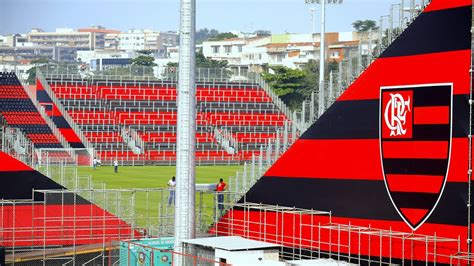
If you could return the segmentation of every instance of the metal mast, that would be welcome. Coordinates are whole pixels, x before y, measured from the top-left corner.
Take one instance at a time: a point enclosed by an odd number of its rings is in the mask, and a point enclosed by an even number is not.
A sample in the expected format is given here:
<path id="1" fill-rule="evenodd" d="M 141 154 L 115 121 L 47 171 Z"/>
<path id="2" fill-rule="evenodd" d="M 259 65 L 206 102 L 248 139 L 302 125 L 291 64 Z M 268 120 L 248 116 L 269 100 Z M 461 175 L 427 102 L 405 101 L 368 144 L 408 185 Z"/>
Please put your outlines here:
<path id="1" fill-rule="evenodd" d="M 320 62 L 319 77 L 319 102 L 318 117 L 321 117 L 325 109 L 324 103 L 325 99 L 324 90 L 325 92 L 325 83 L 324 85 L 325 76 L 324 78 L 325 72 L 325 24 L 326 18 L 325 14 L 326 10 L 326 0 L 322 0 L 321 3 L 322 14 L 321 15 L 321 22 L 320 45 L 320 57 L 319 64 Z"/>
<path id="2" fill-rule="evenodd" d="M 326 12 L 326 4 L 342 4 L 344 0 L 305 0 L 305 4 L 321 4 L 321 22 L 320 45 L 320 52 L 319 83 L 319 88 L 318 115 L 319 118 L 325 110 L 325 97 L 324 93 L 325 87 L 325 81 L 324 77 L 325 73 L 325 34 Z"/>
<path id="3" fill-rule="evenodd" d="M 177 104 L 178 111 L 177 118 L 176 190 L 175 225 L 175 238 L 174 251 L 183 253 L 182 241 L 185 239 L 191 239 L 195 237 L 195 143 L 196 117 L 195 60 L 195 16 L 196 4 L 195 0 L 181 0 L 180 9 L 180 37 L 178 91 Z M 184 258 L 174 257 L 174 265 L 184 265 Z"/>

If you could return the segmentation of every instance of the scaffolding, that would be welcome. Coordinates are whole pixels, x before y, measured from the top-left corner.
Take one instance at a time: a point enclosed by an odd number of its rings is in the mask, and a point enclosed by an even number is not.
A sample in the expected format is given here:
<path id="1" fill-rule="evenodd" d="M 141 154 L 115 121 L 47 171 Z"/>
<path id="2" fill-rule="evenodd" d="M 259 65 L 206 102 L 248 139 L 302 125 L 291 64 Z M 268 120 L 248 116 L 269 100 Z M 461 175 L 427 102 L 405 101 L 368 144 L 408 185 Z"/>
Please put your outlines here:
<path id="1" fill-rule="evenodd" d="M 424 235 L 411 232 L 403 232 L 390 229 L 380 229 L 370 226 L 364 226 L 335 222 L 330 211 L 322 211 L 316 210 L 248 202 L 243 198 L 240 203 L 230 206 L 226 206 L 227 212 L 223 217 L 215 220 L 213 229 L 210 231 L 217 236 L 239 236 L 255 240 L 281 245 L 280 255 L 282 260 L 311 260 L 325 258 L 330 258 L 340 261 L 346 261 L 351 263 L 388 265 L 401 263 L 403 265 L 418 260 L 434 263 L 447 263 L 451 260 L 461 260 L 469 256 L 461 252 L 461 235 L 456 238 L 435 235 Z"/>
<path id="2" fill-rule="evenodd" d="M 115 248 L 114 240 L 118 239 L 135 237 L 138 233 L 118 218 L 89 205 L 63 205 L 47 206 L 51 200 L 35 201 L 31 200 L 15 201 L 1 200 L 0 205 L 1 218 L 0 231 L 0 245 L 6 247 L 6 262 L 11 265 L 28 263 L 40 265 L 49 265 L 59 263 L 63 265 L 81 265 L 101 254 L 102 264 L 113 259 L 112 252 Z"/>
<path id="3" fill-rule="evenodd" d="M 174 235 L 174 205 L 169 204 L 170 191 L 164 188 L 150 189 L 89 189 L 61 190 L 34 190 L 31 200 L 0 200 L 0 246 L 6 247 L 7 263 L 15 265 L 27 262 L 42 265 L 49 265 L 57 263 L 68 265 L 101 265 L 109 263 L 113 265 L 119 261 L 118 254 L 119 240 L 134 239 L 140 239 L 146 237 L 168 237 Z M 206 236 L 214 220 L 220 217 L 217 209 L 216 192 L 209 192 L 198 188 L 195 196 L 196 206 L 196 232 L 198 236 Z M 230 197 L 226 197 L 225 204 L 231 204 Z"/>

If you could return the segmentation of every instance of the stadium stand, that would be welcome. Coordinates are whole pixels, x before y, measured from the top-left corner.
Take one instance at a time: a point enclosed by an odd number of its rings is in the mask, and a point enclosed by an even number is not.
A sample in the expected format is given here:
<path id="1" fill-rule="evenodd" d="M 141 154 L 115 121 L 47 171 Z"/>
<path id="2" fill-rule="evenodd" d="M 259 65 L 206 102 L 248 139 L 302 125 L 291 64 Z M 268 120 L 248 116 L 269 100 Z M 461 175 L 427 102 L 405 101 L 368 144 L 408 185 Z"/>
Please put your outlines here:
<path id="1" fill-rule="evenodd" d="M 66 188 L 0 150 L 0 177 L 2 181 L 0 188 L 0 217 L 2 233 L 0 239 L 0 245 L 9 248 L 14 247 L 19 250 L 26 247 L 25 251 L 32 251 L 31 248 L 40 246 L 46 249 L 53 247 L 81 244 L 92 244 L 103 243 L 104 239 L 111 240 L 116 240 L 126 237 L 132 237 L 136 232 L 132 231 L 130 225 L 96 205 L 76 194 L 70 193 L 66 194 L 54 193 L 45 194 L 45 191 L 60 191 Z"/>
<path id="2" fill-rule="evenodd" d="M 36 148 L 63 148 L 60 142 L 56 137 L 29 97 L 24 88 L 14 73 L 0 72 L 0 114 L 4 123 L 12 127 L 21 129 L 26 136 L 31 140 Z"/>
<path id="3" fill-rule="evenodd" d="M 54 95 L 59 101 L 93 146 L 102 161 L 109 162 L 116 158 L 122 161 L 140 161 L 154 163 L 169 163 L 175 161 L 177 112 L 176 101 L 176 83 L 161 81 L 154 82 L 95 80 L 93 82 L 80 80 L 59 78 L 49 78 L 48 82 Z M 288 119 L 272 102 L 271 98 L 255 83 L 204 83 L 200 82 L 197 87 L 197 109 L 196 160 L 200 163 L 204 162 L 221 163 L 238 162 L 251 159 L 252 153 L 258 154 L 260 146 L 275 137 L 278 129 L 284 126 Z M 137 132 L 136 138 L 144 142 L 138 153 L 126 145 L 133 132 Z M 226 135 L 221 132 L 231 132 Z"/>
<path id="4" fill-rule="evenodd" d="M 472 1 L 453 1 L 433 0 L 417 18 L 348 88 L 337 100 L 256 183 L 241 199 L 264 205 L 331 211 L 332 228 L 324 217 L 305 219 L 305 213 L 289 212 L 286 217 L 275 215 L 271 216 L 253 209 L 239 207 L 226 214 L 217 228 L 228 235 L 253 225 L 254 233 L 243 235 L 255 239 L 281 231 L 281 239 L 287 239 L 287 247 L 294 250 L 295 242 L 299 241 L 301 248 L 317 239 L 316 251 L 335 254 L 336 246 L 325 242 L 338 239 L 337 254 L 358 256 L 352 263 L 358 263 L 361 259 L 380 258 L 380 264 L 420 265 L 437 264 L 453 264 L 453 256 L 463 256 L 466 261 L 458 265 L 470 265 L 472 261 L 472 227 L 471 194 L 472 170 L 471 122 L 472 98 L 472 45 L 471 41 Z M 413 244 L 415 234 L 429 234 L 424 245 Z M 286 224 L 280 227 L 264 226 L 254 222 L 263 220 L 269 224 L 284 219 Z M 247 223 L 240 225 L 229 222 L 244 216 Z M 404 237 L 396 240 L 391 233 L 397 231 Z M 436 241 L 442 237 L 450 238 L 458 241 Z M 354 237 L 357 233 L 364 232 L 366 237 Z M 332 230 L 323 234 L 317 228 Z M 374 227 L 383 230 L 374 234 Z M 369 262 L 361 265 L 374 265 Z M 340 228 L 346 229 L 342 234 Z"/>

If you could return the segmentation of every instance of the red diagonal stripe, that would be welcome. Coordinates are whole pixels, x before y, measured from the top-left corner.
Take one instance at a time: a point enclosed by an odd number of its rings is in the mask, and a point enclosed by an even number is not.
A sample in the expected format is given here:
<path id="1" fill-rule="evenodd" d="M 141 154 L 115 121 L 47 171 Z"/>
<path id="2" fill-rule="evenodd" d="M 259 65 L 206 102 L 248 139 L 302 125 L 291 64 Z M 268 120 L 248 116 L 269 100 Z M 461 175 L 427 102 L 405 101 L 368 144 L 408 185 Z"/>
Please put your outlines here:
<path id="1" fill-rule="evenodd" d="M 26 165 L 22 162 L 12 157 L 5 153 L 1 152 L 0 153 L 0 172 L 9 171 L 32 171 L 33 169 Z"/>
<path id="2" fill-rule="evenodd" d="M 429 12 L 454 8 L 456 8 L 466 6 L 471 6 L 472 4 L 472 0 L 458 0 L 454 1 L 450 0 L 435 0 L 423 11 L 425 12 Z"/>
<path id="3" fill-rule="evenodd" d="M 384 141 L 382 145 L 384 158 L 393 158 L 406 159 L 410 158 L 417 159 L 446 159 L 448 156 L 448 141 Z"/>
<path id="4" fill-rule="evenodd" d="M 413 225 L 415 225 L 419 223 L 429 211 L 430 210 L 420 209 L 415 209 L 401 208 L 400 210 L 407 220 Z"/>
<path id="5" fill-rule="evenodd" d="M 386 178 L 390 192 L 409 192 L 432 193 L 439 193 L 443 184 L 444 176 L 436 176 L 414 175 L 403 175 L 387 174 Z"/>
<path id="6" fill-rule="evenodd" d="M 456 51 L 428 54 L 386 58 L 380 58 L 373 62 L 367 70 L 363 72 L 359 78 L 340 96 L 338 100 L 358 100 L 379 99 L 380 95 L 380 87 L 385 86 L 398 86 L 401 84 L 428 84 L 453 82 L 453 94 L 469 94 L 470 82 L 470 76 L 465 74 L 469 72 L 471 64 L 471 50 Z M 446 68 L 447 64 L 451 67 Z"/>
<path id="7" fill-rule="evenodd" d="M 309 178 L 363 180 L 378 180 L 383 181 L 383 175 L 381 167 L 380 142 L 378 139 L 329 140 L 310 140 L 300 139 L 268 170 L 265 176 L 283 177 L 290 178 Z M 467 182 L 468 156 L 468 138 L 452 138 L 451 158 L 448 178 L 448 182 Z M 324 150 L 324 153 L 314 153 L 319 150 Z"/>
<path id="8" fill-rule="evenodd" d="M 431 107 L 415 107 L 414 110 L 414 124 L 424 125 L 429 124 L 449 124 L 450 113 L 449 106 L 433 106 Z"/>

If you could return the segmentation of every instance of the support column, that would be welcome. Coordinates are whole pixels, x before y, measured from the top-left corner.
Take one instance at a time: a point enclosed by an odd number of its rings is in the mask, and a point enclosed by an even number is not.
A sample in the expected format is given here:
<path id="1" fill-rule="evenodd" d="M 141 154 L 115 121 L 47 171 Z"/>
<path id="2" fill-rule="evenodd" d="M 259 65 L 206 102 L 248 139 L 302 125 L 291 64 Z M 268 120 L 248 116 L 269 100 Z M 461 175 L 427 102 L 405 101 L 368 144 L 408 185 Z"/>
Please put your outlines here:
<path id="1" fill-rule="evenodd" d="M 183 249 L 182 240 L 194 238 L 195 234 L 195 143 L 196 117 L 195 62 L 195 0 L 181 0 L 180 11 L 180 42 L 179 65 L 178 93 L 177 102 L 177 146 L 176 169 L 176 192 L 175 227 L 174 235 L 175 237 L 174 250 L 183 254 Z M 174 261 L 174 265 L 185 265 L 184 256 L 175 256 Z"/>

